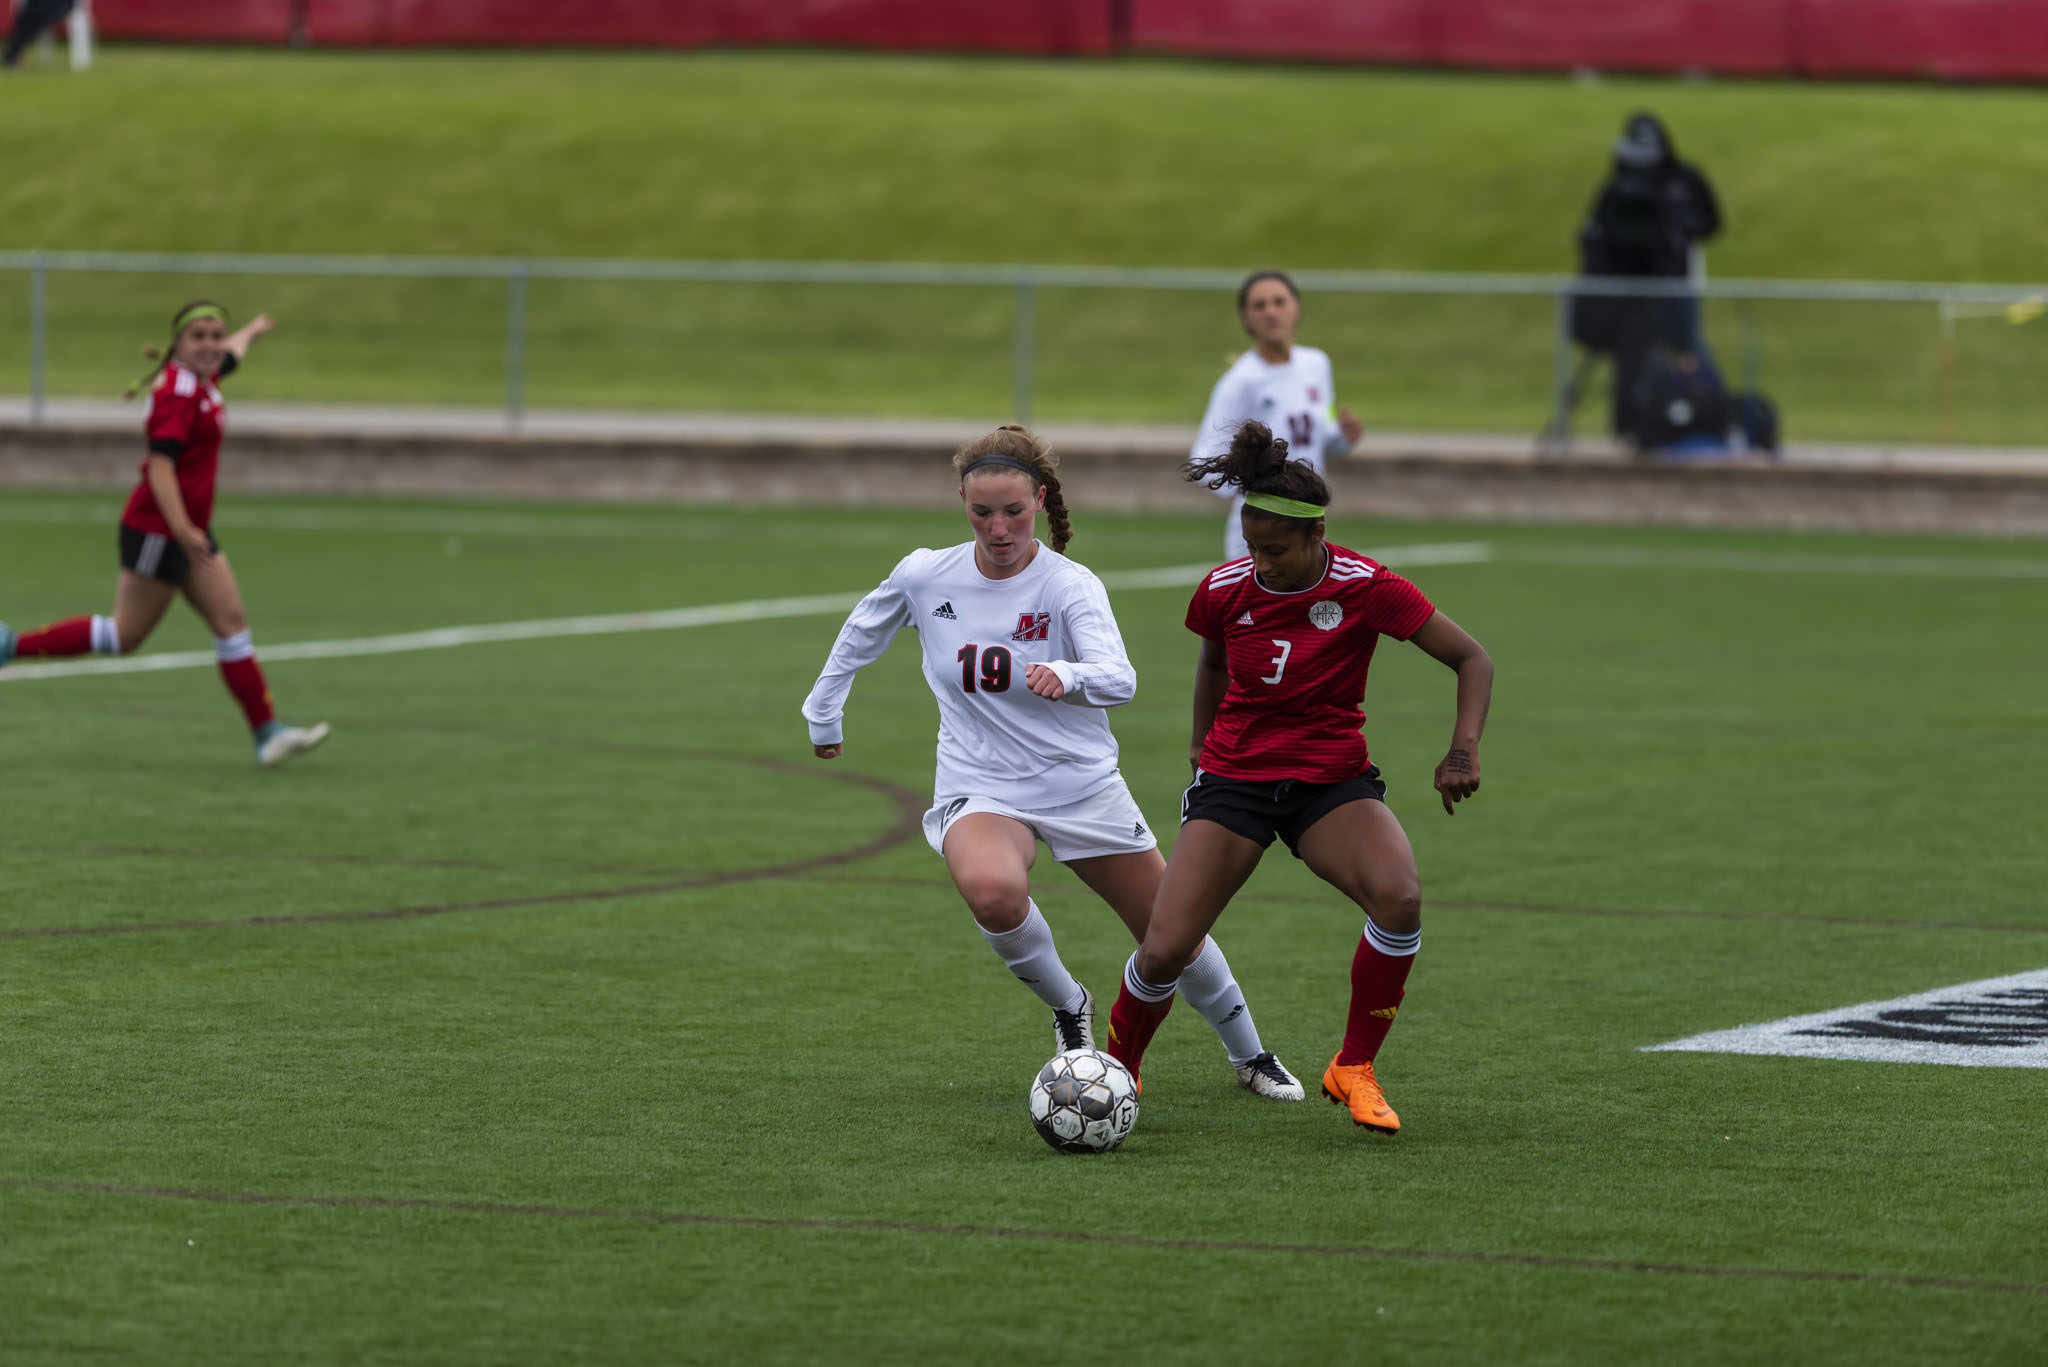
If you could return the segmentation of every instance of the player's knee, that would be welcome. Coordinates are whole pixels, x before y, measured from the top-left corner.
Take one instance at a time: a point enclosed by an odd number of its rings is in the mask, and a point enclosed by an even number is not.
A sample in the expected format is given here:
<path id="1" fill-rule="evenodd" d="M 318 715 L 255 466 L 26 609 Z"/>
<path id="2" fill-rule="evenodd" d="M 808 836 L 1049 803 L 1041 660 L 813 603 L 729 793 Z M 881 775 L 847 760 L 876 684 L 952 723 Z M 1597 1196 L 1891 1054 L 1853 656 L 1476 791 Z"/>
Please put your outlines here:
<path id="1" fill-rule="evenodd" d="M 1199 939 L 1192 947 L 1157 941 L 1148 935 L 1146 943 L 1141 945 L 1134 958 L 1137 975 L 1147 983 L 1162 984 L 1176 982 L 1201 946 Z"/>
<path id="2" fill-rule="evenodd" d="M 1015 929 L 1027 918 L 1029 903 L 1028 888 L 1024 885 L 1003 876 L 976 875 L 958 879 L 958 888 L 978 925 L 989 931 L 999 933 Z"/>
<path id="3" fill-rule="evenodd" d="M 1422 905 L 1418 883 L 1410 882 L 1369 887 L 1359 900 L 1372 921 L 1386 931 L 1397 934 L 1411 934 L 1420 929 Z"/>

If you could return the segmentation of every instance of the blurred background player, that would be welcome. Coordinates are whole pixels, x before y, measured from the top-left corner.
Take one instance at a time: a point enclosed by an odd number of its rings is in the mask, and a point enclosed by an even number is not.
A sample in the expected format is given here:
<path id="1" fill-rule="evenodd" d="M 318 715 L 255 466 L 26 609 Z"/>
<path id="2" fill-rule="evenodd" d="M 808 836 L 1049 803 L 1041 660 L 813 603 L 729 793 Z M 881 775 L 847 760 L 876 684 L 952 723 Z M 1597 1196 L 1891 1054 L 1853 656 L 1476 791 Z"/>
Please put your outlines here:
<path id="1" fill-rule="evenodd" d="M 1360 731 L 1367 673 L 1379 635 L 1411 641 L 1458 674 L 1456 716 L 1450 749 L 1434 773 L 1445 811 L 1480 787 L 1478 745 L 1490 699 L 1493 666 L 1485 651 L 1406 579 L 1374 561 L 1325 541 L 1326 481 L 1259 423 L 1246 422 L 1222 456 L 1190 464 L 1186 477 L 1245 492 L 1244 529 L 1251 557 L 1211 571 L 1191 600 L 1185 623 L 1202 641 L 1193 705 L 1192 782 L 1183 801 L 1183 824 L 1146 933 L 1130 960 L 1112 1014 L 1106 1050 L 1137 1073 L 1146 1045 L 1171 1006 L 1176 979 L 1276 835 L 1318 876 L 1351 898 L 1368 916 L 1351 969 L 1352 995 L 1342 1045 L 1323 1076 L 1323 1093 L 1362 1126 L 1390 1134 L 1400 1128 L 1374 1074 L 1374 1060 L 1395 1016 L 1420 940 L 1420 890 L 1415 859 Z"/>
<path id="2" fill-rule="evenodd" d="M 1278 270 L 1255 272 L 1244 281 L 1237 294 L 1238 321 L 1255 344 L 1232 364 L 1214 387 L 1189 457 L 1194 463 L 1211 460 L 1227 449 L 1237 425 L 1254 420 L 1285 436 L 1291 450 L 1320 474 L 1325 471 L 1327 456 L 1346 453 L 1362 436 L 1363 426 L 1351 410 L 1336 408 L 1331 363 L 1325 351 L 1295 342 L 1302 311 L 1299 294 L 1290 278 Z M 1227 486 L 1217 491 L 1234 499 L 1225 530 L 1225 560 L 1239 559 L 1248 553 L 1241 529 L 1242 494 L 1229 495 Z"/>
<path id="3" fill-rule="evenodd" d="M 255 654 L 238 584 L 228 561 L 209 531 L 224 424 L 224 405 L 217 382 L 234 371 L 255 341 L 275 326 L 264 314 L 229 335 L 225 309 L 203 299 L 187 304 L 173 317 L 171 342 L 160 362 L 136 387 L 149 387 L 143 476 L 122 513 L 118 536 L 120 565 L 113 616 L 78 616 L 18 636 L 0 622 L 0 659 L 129 653 L 139 648 L 162 619 L 179 590 L 211 630 L 222 679 L 242 709 L 254 736 L 257 761 L 268 767 L 319 745 L 329 733 L 325 723 L 302 729 L 279 721 Z"/>
<path id="4" fill-rule="evenodd" d="M 880 658 L 901 628 L 917 631 L 925 678 L 941 709 L 933 802 L 923 825 L 992 950 L 1054 1013 L 1056 1051 L 1094 1047 L 1092 997 L 1061 961 L 1050 926 L 1030 896 L 1029 875 L 1040 841 L 1123 919 L 1134 938 L 1142 941 L 1165 864 L 1118 768 L 1118 746 L 1103 710 L 1130 701 L 1137 681 L 1105 591 L 1094 573 L 1061 554 L 1071 533 L 1052 452 L 1025 429 L 1011 425 L 967 444 L 952 459 L 974 539 L 948 549 L 913 551 L 851 612 L 803 709 L 817 757 L 835 759 L 843 751 L 842 714 L 856 672 Z M 1262 1044 L 1224 954 L 1213 940 L 1198 937 L 1187 953 L 1179 988 L 1222 1038 L 1242 1086 L 1270 1100 L 1301 1100 L 1303 1087 Z M 1039 510 L 1045 511 L 1051 546 L 1034 538 Z"/>
<path id="5" fill-rule="evenodd" d="M 40 36 L 70 15 L 76 0 L 25 0 L 15 12 L 3 46 L 0 46 L 0 65 L 10 68 L 18 66 L 25 49 Z"/>

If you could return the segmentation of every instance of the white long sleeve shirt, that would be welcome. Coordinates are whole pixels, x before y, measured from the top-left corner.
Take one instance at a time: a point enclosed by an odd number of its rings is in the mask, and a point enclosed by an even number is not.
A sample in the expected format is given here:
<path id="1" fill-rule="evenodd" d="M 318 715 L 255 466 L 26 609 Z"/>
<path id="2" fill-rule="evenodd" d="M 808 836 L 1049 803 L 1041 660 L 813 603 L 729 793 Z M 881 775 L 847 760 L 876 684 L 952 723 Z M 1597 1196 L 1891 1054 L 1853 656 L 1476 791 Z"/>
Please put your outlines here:
<path id="1" fill-rule="evenodd" d="M 913 551 L 852 610 L 802 708 L 814 746 L 841 743 L 843 714 L 856 672 L 881 657 L 900 630 L 907 626 L 918 634 L 924 676 L 939 706 L 934 797 L 989 796 L 1026 811 L 1079 801 L 1110 782 L 1117 772 L 1118 746 L 1103 710 L 1131 700 L 1137 682 L 1104 588 L 1094 573 L 1038 542 L 1031 564 L 1010 579 L 988 579 L 976 566 L 972 541 L 949 549 Z M 1038 697 L 1025 683 L 1026 667 L 1035 663 L 1053 670 L 1066 690 L 1059 702 Z"/>
<path id="2" fill-rule="evenodd" d="M 1322 473 L 1329 455 L 1345 453 L 1350 448 L 1336 420 L 1336 404 L 1330 359 L 1321 349 L 1295 344 L 1287 361 L 1276 365 L 1263 360 L 1255 349 L 1244 352 L 1215 385 L 1191 451 L 1192 459 L 1204 460 L 1228 450 L 1235 425 L 1254 418 L 1289 443 L 1289 458 L 1305 461 Z M 1227 486 L 1222 492 L 1228 497 L 1236 492 Z"/>

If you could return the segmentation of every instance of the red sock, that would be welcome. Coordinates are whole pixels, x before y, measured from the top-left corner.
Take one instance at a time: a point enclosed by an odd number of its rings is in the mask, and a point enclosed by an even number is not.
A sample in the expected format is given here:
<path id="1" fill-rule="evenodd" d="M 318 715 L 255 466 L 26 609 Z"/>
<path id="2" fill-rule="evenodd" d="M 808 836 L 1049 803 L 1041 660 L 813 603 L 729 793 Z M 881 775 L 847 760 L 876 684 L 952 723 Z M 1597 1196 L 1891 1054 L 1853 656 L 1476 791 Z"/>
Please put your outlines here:
<path id="1" fill-rule="evenodd" d="M 1369 937 L 1361 937 L 1351 970 L 1352 991 L 1343 1044 L 1337 1059 L 1338 1065 L 1357 1065 L 1374 1059 L 1392 1025 L 1404 993 L 1404 985 L 1415 958 L 1414 953 L 1398 956 L 1385 953 L 1374 946 Z"/>
<path id="2" fill-rule="evenodd" d="M 1125 1064 L 1135 1079 L 1138 1075 L 1144 1051 L 1170 1010 L 1175 997 L 1156 1003 L 1148 1003 L 1132 994 L 1127 984 L 1121 984 L 1117 999 L 1112 1008 L 1105 1052 Z"/>
<path id="3" fill-rule="evenodd" d="M 18 637 L 15 649 L 16 657 L 67 657 L 91 654 L 91 616 L 81 616 L 62 620 L 35 631 L 24 633 Z"/>
<path id="4" fill-rule="evenodd" d="M 255 658 L 251 656 L 243 659 L 219 662 L 219 669 L 227 688 L 240 705 L 253 732 L 274 719 L 272 700 L 261 670 Z"/>

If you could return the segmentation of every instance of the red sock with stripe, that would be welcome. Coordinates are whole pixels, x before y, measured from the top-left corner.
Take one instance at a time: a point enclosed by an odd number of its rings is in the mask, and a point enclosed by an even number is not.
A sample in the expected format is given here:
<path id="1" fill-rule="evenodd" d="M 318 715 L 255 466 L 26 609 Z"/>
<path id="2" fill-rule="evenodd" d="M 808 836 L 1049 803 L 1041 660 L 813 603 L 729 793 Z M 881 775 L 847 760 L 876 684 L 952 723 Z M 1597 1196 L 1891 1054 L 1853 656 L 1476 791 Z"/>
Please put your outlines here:
<path id="1" fill-rule="evenodd" d="M 261 669 L 254 656 L 251 633 L 246 630 L 229 637 L 216 637 L 215 644 L 219 670 L 226 686 L 241 707 L 252 731 L 258 731 L 273 720 L 275 715 L 271 697 Z"/>
<path id="2" fill-rule="evenodd" d="M 1174 999 L 1176 983 L 1161 985 L 1148 983 L 1136 974 L 1134 954 L 1127 964 L 1117 999 L 1111 1010 L 1108 1037 L 1104 1051 L 1124 1064 L 1136 1079 L 1147 1046 L 1170 1010 Z"/>
<path id="3" fill-rule="evenodd" d="M 1404 935 L 1389 934 L 1369 920 L 1354 957 L 1351 973 L 1352 991 L 1343 1044 L 1336 1061 L 1342 1067 L 1373 1061 L 1391 1027 L 1405 993 L 1404 986 L 1419 948 L 1420 930 Z"/>
<path id="4" fill-rule="evenodd" d="M 85 655 L 92 651 L 92 616 L 80 616 L 55 622 L 38 630 L 24 633 L 17 638 L 15 653 L 17 658 L 41 657 L 58 658 Z"/>

